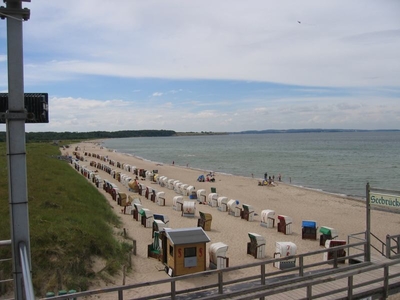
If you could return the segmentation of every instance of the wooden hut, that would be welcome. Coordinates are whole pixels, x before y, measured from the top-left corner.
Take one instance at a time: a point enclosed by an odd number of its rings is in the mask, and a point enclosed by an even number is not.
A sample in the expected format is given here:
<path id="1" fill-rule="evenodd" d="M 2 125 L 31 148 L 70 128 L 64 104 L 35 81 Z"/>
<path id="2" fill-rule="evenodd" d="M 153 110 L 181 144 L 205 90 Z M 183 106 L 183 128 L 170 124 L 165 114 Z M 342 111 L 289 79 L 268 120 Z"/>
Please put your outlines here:
<path id="1" fill-rule="evenodd" d="M 173 229 L 165 228 L 166 239 L 165 252 L 165 256 L 163 260 L 167 267 L 166 269 L 169 276 L 177 276 L 201 272 L 206 270 L 206 243 L 211 242 L 205 231 L 200 227 L 194 227 L 192 228 L 187 228 Z"/>

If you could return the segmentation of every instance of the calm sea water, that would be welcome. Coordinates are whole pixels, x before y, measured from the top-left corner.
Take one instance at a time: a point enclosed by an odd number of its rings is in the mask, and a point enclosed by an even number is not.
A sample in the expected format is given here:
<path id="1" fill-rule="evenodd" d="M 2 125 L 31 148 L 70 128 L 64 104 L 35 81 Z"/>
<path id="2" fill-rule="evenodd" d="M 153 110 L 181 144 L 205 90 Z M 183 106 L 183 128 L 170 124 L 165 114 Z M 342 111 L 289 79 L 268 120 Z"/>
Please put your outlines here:
<path id="1" fill-rule="evenodd" d="M 160 163 L 184 166 L 188 165 L 199 170 L 212 171 L 248 177 L 262 178 L 266 171 L 269 176 L 281 174 L 283 181 L 292 184 L 328 192 L 358 197 L 365 197 L 365 186 L 368 181 L 373 187 L 400 191 L 400 132 L 347 132 L 345 133 L 310 133 L 250 134 L 211 136 L 168 137 L 130 138 L 105 140 L 103 144 L 107 148 L 134 155 L 144 159 Z"/>

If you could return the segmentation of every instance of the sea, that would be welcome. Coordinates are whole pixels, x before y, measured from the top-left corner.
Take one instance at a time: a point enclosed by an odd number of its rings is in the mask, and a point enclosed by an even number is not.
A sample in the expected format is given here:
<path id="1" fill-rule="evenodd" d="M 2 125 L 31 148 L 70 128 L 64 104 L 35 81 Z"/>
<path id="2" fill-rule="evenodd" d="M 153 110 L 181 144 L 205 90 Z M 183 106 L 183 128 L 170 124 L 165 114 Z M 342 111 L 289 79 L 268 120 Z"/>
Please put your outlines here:
<path id="1" fill-rule="evenodd" d="M 345 196 L 365 199 L 367 182 L 373 188 L 400 191 L 400 131 L 369 131 L 367 132 L 323 132 L 289 133 L 241 134 L 186 136 L 125 138 L 109 139 L 103 140 L 103 146 L 110 149 L 146 160 L 163 164 L 170 164 L 197 169 L 200 175 L 210 172 L 221 173 L 247 177 L 264 178 L 265 173 L 277 180 L 280 173 L 283 182 L 302 187 Z"/>

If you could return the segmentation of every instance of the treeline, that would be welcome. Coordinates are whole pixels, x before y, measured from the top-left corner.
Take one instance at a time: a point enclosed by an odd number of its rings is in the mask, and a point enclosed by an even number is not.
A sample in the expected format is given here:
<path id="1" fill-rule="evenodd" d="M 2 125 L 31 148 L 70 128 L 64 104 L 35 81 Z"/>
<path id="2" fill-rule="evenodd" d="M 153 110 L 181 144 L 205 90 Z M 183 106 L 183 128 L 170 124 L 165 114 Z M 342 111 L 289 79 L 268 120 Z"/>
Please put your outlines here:
<path id="1" fill-rule="evenodd" d="M 176 132 L 172 130 L 127 130 L 123 131 L 119 131 L 111 132 L 105 131 L 83 132 L 26 132 L 26 142 L 44 142 L 62 140 L 72 140 L 91 139 L 114 138 L 142 137 L 161 137 L 172 136 L 176 135 Z M 6 142 L 6 132 L 0 132 L 0 142 Z"/>

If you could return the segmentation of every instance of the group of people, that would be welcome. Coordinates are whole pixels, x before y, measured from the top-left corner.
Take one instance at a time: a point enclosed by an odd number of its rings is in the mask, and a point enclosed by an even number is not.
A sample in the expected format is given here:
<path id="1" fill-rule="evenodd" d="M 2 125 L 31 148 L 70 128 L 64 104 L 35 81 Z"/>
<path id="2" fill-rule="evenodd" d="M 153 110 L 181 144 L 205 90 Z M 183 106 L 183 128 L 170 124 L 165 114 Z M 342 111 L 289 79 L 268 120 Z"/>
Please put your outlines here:
<path id="1" fill-rule="evenodd" d="M 197 181 L 202 182 L 215 182 L 214 173 L 215 172 L 211 172 L 205 176 L 204 175 L 200 175 L 197 180 Z"/>
<path id="2" fill-rule="evenodd" d="M 259 181 L 258 185 L 275 185 L 275 177 L 274 175 L 270 176 L 268 176 L 267 171 L 264 175 L 264 180 L 260 181 Z M 282 178 L 280 173 L 278 176 L 278 181 L 281 182 Z"/>

